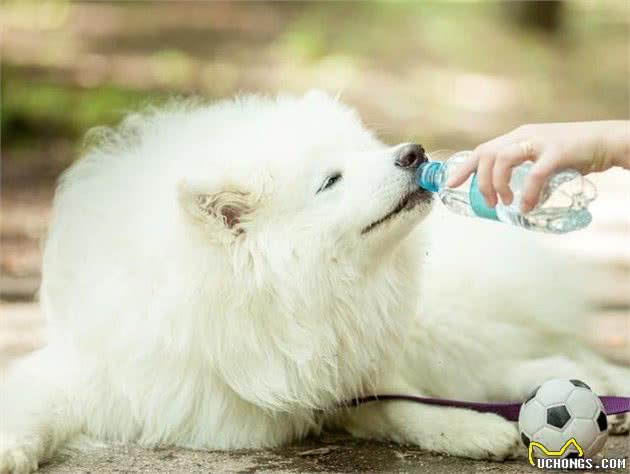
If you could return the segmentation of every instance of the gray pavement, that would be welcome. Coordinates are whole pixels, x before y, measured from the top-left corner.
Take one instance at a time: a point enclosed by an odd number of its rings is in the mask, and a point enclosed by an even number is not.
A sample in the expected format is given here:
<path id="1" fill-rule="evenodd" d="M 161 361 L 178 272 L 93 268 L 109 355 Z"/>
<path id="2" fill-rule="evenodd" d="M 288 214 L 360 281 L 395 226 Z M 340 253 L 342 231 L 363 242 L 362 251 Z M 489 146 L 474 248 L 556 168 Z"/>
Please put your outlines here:
<path id="1" fill-rule="evenodd" d="M 463 474 L 486 473 L 516 474 L 539 471 L 528 464 L 524 447 L 522 458 L 506 462 L 494 462 L 476 461 L 432 454 L 415 447 L 405 447 L 394 444 L 352 439 L 342 434 L 326 434 L 320 439 L 310 439 L 294 445 L 280 449 L 260 451 L 206 452 L 167 448 L 148 450 L 133 446 L 122 446 L 103 448 L 94 448 L 60 456 L 40 470 L 47 474 L 76 473 L 86 474 L 109 473 L 272 473 L 276 474 L 313 473 L 367 473 L 376 472 L 441 474 L 452 473 Z M 602 454 L 608 457 L 626 457 L 626 465 L 630 467 L 630 438 L 626 436 L 610 437 Z M 597 472 L 615 473 L 630 472 L 630 469 L 617 469 L 611 470 L 597 469 Z"/>

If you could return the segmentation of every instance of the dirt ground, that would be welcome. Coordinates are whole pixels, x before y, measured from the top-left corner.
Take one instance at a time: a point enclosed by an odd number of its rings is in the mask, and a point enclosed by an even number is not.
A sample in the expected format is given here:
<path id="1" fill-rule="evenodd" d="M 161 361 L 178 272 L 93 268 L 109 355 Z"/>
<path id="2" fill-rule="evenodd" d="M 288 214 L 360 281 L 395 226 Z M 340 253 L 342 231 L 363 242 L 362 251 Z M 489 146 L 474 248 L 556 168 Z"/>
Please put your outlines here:
<path id="1" fill-rule="evenodd" d="M 491 473 L 502 474 L 520 474 L 526 472 L 537 472 L 536 468 L 530 467 L 524 457 L 504 463 L 473 461 L 431 454 L 414 447 L 402 447 L 398 445 L 350 439 L 342 435 L 330 434 L 319 440 L 308 440 L 287 448 L 263 451 L 213 452 L 203 452 L 174 449 L 146 450 L 135 447 L 96 448 L 58 459 L 41 470 L 45 474 L 78 473 L 86 474 L 107 473 L 263 473 L 286 474 L 309 473 L 341 473 L 386 472 L 390 473 L 471 474 Z M 602 454 L 608 458 L 628 457 L 630 453 L 629 438 L 625 437 L 610 438 Z M 620 473 L 628 471 L 619 469 L 609 470 L 598 469 L 598 472 Z"/>

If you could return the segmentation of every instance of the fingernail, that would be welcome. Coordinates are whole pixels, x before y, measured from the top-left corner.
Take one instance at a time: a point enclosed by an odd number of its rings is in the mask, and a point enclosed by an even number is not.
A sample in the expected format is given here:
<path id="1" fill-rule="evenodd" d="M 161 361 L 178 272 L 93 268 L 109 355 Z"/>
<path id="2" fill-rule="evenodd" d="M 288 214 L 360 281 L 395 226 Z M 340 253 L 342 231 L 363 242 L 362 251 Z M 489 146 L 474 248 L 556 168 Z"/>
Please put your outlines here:
<path id="1" fill-rule="evenodd" d="M 510 205 L 513 200 L 513 196 L 509 195 L 499 195 L 499 200 L 502 205 Z"/>

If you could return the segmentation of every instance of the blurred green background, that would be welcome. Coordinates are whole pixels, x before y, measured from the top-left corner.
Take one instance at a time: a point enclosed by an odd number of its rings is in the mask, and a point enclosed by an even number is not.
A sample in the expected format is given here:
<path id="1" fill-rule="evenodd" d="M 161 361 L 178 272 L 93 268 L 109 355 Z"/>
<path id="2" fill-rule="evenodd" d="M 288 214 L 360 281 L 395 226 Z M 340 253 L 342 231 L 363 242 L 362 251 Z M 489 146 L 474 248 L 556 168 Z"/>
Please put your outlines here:
<path id="1" fill-rule="evenodd" d="M 240 91 L 272 93 L 320 87 L 339 94 L 360 109 L 367 122 L 381 130 L 385 139 L 415 138 L 431 148 L 469 145 L 523 122 L 625 117 L 628 113 L 628 48 L 629 4 L 627 0 L 579 0 L 563 2 L 408 2 L 294 3 L 190 2 L 72 3 L 64 0 L 8 1 L 0 9 L 3 34 L 2 128 L 4 145 L 10 150 L 28 148 L 59 140 L 74 142 L 92 125 L 116 122 L 125 111 L 171 94 L 201 94 L 212 98 L 232 95 Z"/>
<path id="2" fill-rule="evenodd" d="M 413 139 L 431 150 L 468 148 L 525 122 L 562 121 L 628 117 L 628 91 L 630 2 L 626 0 L 579 0 L 560 2 L 339 2 L 335 3 L 263 2 L 167 2 L 75 3 L 62 0 L 4 1 L 0 7 L 0 26 L 2 30 L 2 265 L 3 275 L 32 275 L 36 280 L 39 270 L 38 240 L 45 230 L 55 178 L 79 153 L 82 134 L 95 125 L 116 123 L 126 111 L 176 95 L 200 94 L 210 98 L 230 96 L 242 91 L 274 94 L 280 91 L 300 92 L 312 88 L 324 88 L 358 108 L 366 123 L 390 143 Z"/>

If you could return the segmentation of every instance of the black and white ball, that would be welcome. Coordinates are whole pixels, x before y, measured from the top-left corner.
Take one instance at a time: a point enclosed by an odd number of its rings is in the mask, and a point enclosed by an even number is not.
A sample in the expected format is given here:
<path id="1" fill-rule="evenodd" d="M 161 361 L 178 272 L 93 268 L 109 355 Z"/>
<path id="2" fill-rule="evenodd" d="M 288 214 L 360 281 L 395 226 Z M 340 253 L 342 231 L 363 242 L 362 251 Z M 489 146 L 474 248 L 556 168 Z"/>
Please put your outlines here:
<path id="1" fill-rule="evenodd" d="M 602 402 L 587 384 L 579 380 L 554 379 L 546 382 L 536 389 L 521 406 L 519 417 L 519 428 L 523 442 L 529 448 L 530 442 L 540 443 L 550 452 L 558 452 L 573 437 L 582 449 L 584 457 L 591 458 L 602 449 L 608 439 L 608 423 Z M 561 456 L 555 455 L 548 456 L 539 448 L 534 445 L 533 455 L 539 458 L 552 457 L 557 458 L 578 457 L 578 449 L 572 443 Z"/>

